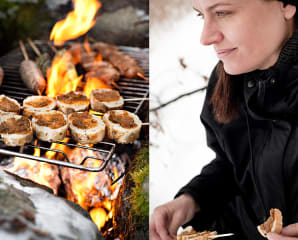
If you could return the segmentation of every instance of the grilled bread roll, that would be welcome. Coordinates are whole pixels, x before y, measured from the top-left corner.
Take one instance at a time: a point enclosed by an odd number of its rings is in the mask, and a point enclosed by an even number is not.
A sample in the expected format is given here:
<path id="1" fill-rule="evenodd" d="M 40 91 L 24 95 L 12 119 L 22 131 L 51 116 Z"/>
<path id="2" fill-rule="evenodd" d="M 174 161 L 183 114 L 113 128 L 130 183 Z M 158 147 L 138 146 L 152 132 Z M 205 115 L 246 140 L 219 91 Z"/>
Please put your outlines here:
<path id="1" fill-rule="evenodd" d="M 33 137 L 32 125 L 29 119 L 25 117 L 18 115 L 8 114 L 6 115 L 1 117 L 0 124 L 0 133 L 2 138 L 4 142 L 7 146 L 21 146 L 32 141 Z"/>
<path id="2" fill-rule="evenodd" d="M 54 110 L 56 106 L 56 102 L 53 98 L 45 96 L 31 96 L 24 99 L 23 104 L 23 116 L 29 117 L 29 118 L 33 117 L 35 113 L 43 111 Z"/>
<path id="3" fill-rule="evenodd" d="M 75 113 L 71 113 L 68 117 L 69 125 L 74 140 L 82 144 L 95 144 L 99 142 L 104 138 L 105 134 L 105 125 L 103 121 L 98 117 L 91 114 L 87 112 L 73 112 Z"/>
<path id="4" fill-rule="evenodd" d="M 32 123 L 33 129 L 37 138 L 43 141 L 47 141 L 50 142 L 64 139 L 66 135 L 68 127 L 67 118 L 62 112 L 54 110 L 49 110 L 51 111 L 39 112 L 35 113 L 34 118 L 33 116 Z"/>
<path id="5" fill-rule="evenodd" d="M 282 221 L 282 215 L 279 209 L 271 209 L 269 218 L 262 224 L 257 227 L 258 230 L 263 237 L 266 237 L 267 233 L 271 232 L 280 233 L 282 229 L 283 224 Z"/>
<path id="6" fill-rule="evenodd" d="M 14 99 L 7 97 L 4 95 L 0 95 L 0 115 L 4 115 L 8 113 L 19 114 L 21 109 L 21 107 L 19 103 Z"/>
<path id="7" fill-rule="evenodd" d="M 71 91 L 71 92 L 59 95 L 56 97 L 59 110 L 60 110 L 66 114 L 68 114 L 74 112 L 84 111 L 88 109 L 89 105 L 89 100 L 84 94 L 79 92 L 75 92 Z"/>
<path id="8" fill-rule="evenodd" d="M 120 109 L 122 108 L 124 104 L 124 100 L 123 99 L 120 95 L 118 91 L 110 89 L 96 89 L 92 91 L 90 95 L 90 99 L 91 109 L 95 111 L 102 112 L 106 112 L 109 110 L 113 110 Z"/>
<path id="9" fill-rule="evenodd" d="M 138 116 L 134 114 L 124 110 L 112 110 L 103 115 L 103 121 L 105 122 L 107 129 L 107 134 L 108 138 L 115 140 L 118 143 L 125 144 L 129 143 L 133 143 L 138 137 L 141 129 L 142 123 Z"/>

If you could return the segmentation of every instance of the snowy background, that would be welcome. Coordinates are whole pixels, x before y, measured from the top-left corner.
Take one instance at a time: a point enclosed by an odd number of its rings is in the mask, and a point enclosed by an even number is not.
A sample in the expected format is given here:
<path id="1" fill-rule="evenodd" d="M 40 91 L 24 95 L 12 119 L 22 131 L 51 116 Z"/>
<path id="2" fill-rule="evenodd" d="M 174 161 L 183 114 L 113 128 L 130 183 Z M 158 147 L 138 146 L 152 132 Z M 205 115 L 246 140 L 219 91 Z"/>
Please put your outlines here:
<path id="1" fill-rule="evenodd" d="M 204 22 L 197 16 L 191 5 L 191 1 L 175 0 L 150 0 L 150 106 L 151 110 L 168 101 L 173 99 L 182 94 L 204 87 L 207 83 L 204 77 L 208 77 L 217 61 L 213 48 L 200 45 L 200 35 Z M 200 173 L 202 167 L 214 158 L 214 154 L 206 145 L 205 131 L 200 121 L 200 114 L 206 91 L 202 91 L 180 99 L 158 110 L 150 112 L 150 155 L 150 216 L 155 207 L 172 199 L 179 189 L 188 182 L 191 178 Z"/>

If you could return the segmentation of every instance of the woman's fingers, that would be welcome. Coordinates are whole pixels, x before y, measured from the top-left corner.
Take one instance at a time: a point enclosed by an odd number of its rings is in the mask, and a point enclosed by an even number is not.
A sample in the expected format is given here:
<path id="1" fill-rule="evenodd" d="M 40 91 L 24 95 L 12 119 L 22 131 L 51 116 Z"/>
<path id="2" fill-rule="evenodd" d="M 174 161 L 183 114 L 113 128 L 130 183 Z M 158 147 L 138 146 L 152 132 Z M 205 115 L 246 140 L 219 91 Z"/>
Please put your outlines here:
<path id="1" fill-rule="evenodd" d="M 173 217 L 173 218 L 170 223 L 169 226 L 169 233 L 172 237 L 177 236 L 177 232 L 179 227 L 185 222 L 183 221 L 185 217 L 184 218 L 184 213 L 180 211 L 178 211 Z"/>
<path id="2" fill-rule="evenodd" d="M 168 220 L 167 216 L 163 214 L 158 214 L 156 217 L 155 225 L 156 229 L 157 234 L 158 233 L 162 240 L 172 240 L 172 239 L 169 234 L 168 229 Z"/>
<path id="3" fill-rule="evenodd" d="M 291 224 L 283 228 L 280 234 L 272 233 L 268 233 L 267 236 L 269 240 L 298 240 L 298 223 L 293 223 L 295 224 Z"/>
<path id="4" fill-rule="evenodd" d="M 283 228 L 281 232 L 282 235 L 291 236 L 298 237 L 298 223 L 293 223 L 295 224 L 291 224 Z"/>
<path id="5" fill-rule="evenodd" d="M 161 239 L 156 231 L 155 222 L 153 221 L 151 221 L 149 225 L 149 234 L 150 240 L 161 240 Z"/>
<path id="6" fill-rule="evenodd" d="M 167 213 L 165 207 L 162 206 L 155 209 L 150 223 L 149 230 L 153 240 L 172 240 L 168 232 L 168 218 Z M 151 236 L 150 239 L 151 240 Z"/>
<path id="7" fill-rule="evenodd" d="M 298 237 L 288 236 L 283 235 L 271 232 L 267 234 L 267 238 L 270 240 L 298 240 Z"/>

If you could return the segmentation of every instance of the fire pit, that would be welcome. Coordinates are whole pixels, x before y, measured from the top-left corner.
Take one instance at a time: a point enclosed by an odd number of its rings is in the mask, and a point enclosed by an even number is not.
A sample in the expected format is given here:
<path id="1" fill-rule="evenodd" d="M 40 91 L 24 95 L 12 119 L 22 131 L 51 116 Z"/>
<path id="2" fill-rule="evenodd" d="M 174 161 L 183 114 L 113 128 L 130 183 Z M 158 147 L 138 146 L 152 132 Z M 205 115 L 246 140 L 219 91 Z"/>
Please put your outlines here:
<path id="1" fill-rule="evenodd" d="M 7 156 L 13 156 L 16 158 L 15 163 L 6 167 L 9 171 L 24 177 L 29 178 L 39 183 L 52 188 L 55 194 L 59 194 L 79 204 L 97 218 L 96 215 L 103 215 L 97 224 L 100 229 L 103 226 L 106 220 L 112 217 L 108 215 L 111 210 L 112 201 L 116 198 L 121 183 L 121 179 L 125 174 L 125 166 L 128 167 L 128 162 L 119 157 L 122 153 L 135 151 L 133 145 L 120 145 L 107 139 L 93 146 L 87 146 L 79 145 L 69 138 L 69 141 L 57 141 L 51 144 L 35 139 L 24 147 L 10 148 L 6 146 L 0 140 L 0 154 Z M 0 93 L 15 99 L 21 103 L 24 99 L 32 94 L 25 86 L 19 75 L 19 66 L 23 58 L 23 56 L 20 49 L 16 49 L 0 59 L 0 64 L 3 68 L 6 76 L 0 89 Z M 149 94 L 149 87 L 148 82 L 142 79 L 130 79 L 121 77 L 117 83 L 121 95 L 125 98 L 146 98 Z M 138 61 L 144 71 L 144 75 L 148 78 L 148 50 L 130 47 L 120 46 L 120 50 L 133 57 Z M 145 100 L 130 102 L 126 102 L 123 109 L 137 114 L 148 110 L 148 103 L 144 104 Z M 53 57 L 54 53 L 48 43 L 43 41 L 36 41 L 34 42 L 41 52 L 47 52 Z M 30 58 L 34 60 L 35 54 L 27 44 L 26 49 Z M 27 170 L 33 167 L 36 171 L 28 176 Z M 76 184 L 74 179 L 81 179 L 83 184 Z M 2 156 L 2 160 L 13 159 Z M 59 179 L 59 171 L 62 177 Z M 78 192 L 85 196 L 80 196 Z M 77 176 L 72 179 L 71 176 Z M 90 190 L 90 181 L 92 186 Z M 85 190 L 89 188 L 86 194 Z"/>

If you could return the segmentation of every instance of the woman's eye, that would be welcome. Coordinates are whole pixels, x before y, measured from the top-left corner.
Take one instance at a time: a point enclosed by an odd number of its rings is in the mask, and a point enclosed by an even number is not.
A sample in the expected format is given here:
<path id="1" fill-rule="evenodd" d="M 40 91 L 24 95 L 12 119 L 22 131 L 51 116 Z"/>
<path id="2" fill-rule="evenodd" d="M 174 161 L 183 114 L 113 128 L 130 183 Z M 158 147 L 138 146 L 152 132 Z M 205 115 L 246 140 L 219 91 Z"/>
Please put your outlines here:
<path id="1" fill-rule="evenodd" d="M 199 12 L 198 14 L 197 12 L 197 16 L 201 18 L 204 18 L 204 15 L 203 14 Z"/>
<path id="2" fill-rule="evenodd" d="M 221 11 L 217 11 L 216 14 L 218 17 L 222 17 L 228 15 L 229 13 L 230 12 Z"/>

